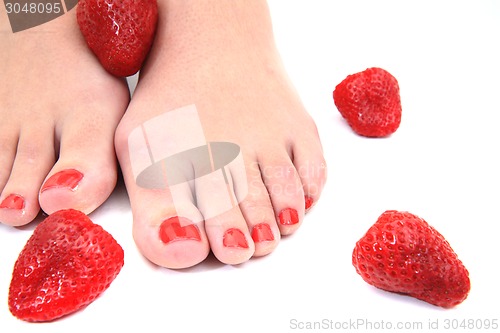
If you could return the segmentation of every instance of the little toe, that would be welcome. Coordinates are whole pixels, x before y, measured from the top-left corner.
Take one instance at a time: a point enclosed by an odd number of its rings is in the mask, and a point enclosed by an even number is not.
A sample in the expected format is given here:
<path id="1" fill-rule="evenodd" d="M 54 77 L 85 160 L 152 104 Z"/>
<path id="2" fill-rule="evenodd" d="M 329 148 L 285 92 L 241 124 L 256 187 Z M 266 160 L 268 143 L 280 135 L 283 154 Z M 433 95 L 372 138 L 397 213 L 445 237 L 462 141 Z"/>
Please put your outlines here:
<path id="1" fill-rule="evenodd" d="M 327 166 L 320 145 L 307 145 L 304 140 L 298 140 L 295 147 L 293 148 L 294 164 L 300 178 L 303 188 L 306 213 L 313 206 L 318 202 L 327 178 Z"/>

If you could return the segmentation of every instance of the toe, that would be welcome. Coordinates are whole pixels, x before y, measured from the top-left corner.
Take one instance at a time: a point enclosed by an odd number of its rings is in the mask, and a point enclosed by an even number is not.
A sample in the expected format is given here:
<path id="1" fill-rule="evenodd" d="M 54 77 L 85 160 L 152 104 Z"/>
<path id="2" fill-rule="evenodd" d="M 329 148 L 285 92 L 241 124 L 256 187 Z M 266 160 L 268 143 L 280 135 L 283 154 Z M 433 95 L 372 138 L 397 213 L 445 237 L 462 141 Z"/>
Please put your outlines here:
<path id="1" fill-rule="evenodd" d="M 125 118 L 118 128 L 115 137 L 115 146 L 130 200 L 133 214 L 133 234 L 134 240 L 140 252 L 150 261 L 160 266 L 175 269 L 191 267 L 203 261 L 211 251 L 205 231 L 203 217 L 196 206 L 190 174 L 186 174 L 183 179 L 183 171 L 176 172 L 176 166 L 168 163 L 165 159 L 160 159 L 157 163 L 151 160 L 151 151 L 150 140 L 146 140 L 141 126 L 135 127 L 130 125 L 129 121 Z"/>
<path id="2" fill-rule="evenodd" d="M 308 145 L 306 140 L 298 140 L 296 145 L 293 149 L 293 154 L 294 158 L 293 162 L 300 178 L 304 193 L 305 205 L 306 212 L 318 201 L 326 181 L 327 175 L 327 167 L 320 144 L 312 144 Z"/>
<path id="3" fill-rule="evenodd" d="M 252 239 L 255 245 L 255 251 L 254 256 L 262 256 L 268 254 L 274 250 L 278 244 L 280 239 L 280 231 L 277 224 L 274 212 L 269 194 L 263 182 L 259 166 L 257 162 L 249 164 L 246 169 L 248 180 L 248 192 L 246 196 L 240 203 L 240 208 L 250 231 Z"/>
<path id="4" fill-rule="evenodd" d="M 19 139 L 19 134 L 18 132 L 0 125 L 0 150 L 2 158 L 0 158 L 0 194 L 2 193 L 5 186 L 10 176 L 16 153 L 18 143 Z"/>
<path id="5" fill-rule="evenodd" d="M 2 169 L 8 176 L 0 198 L 0 221 L 4 223 L 17 226 L 26 224 L 33 220 L 37 215 L 40 208 L 38 202 L 38 190 L 44 178 L 54 161 L 53 130 L 53 126 L 47 121 L 40 120 L 31 124 L 37 124 L 37 128 L 29 128 L 29 125 L 24 127 L 20 134 L 17 142 L 11 138 L 7 140 L 7 149 L 1 153 L 5 158 L 2 163 Z"/>
<path id="6" fill-rule="evenodd" d="M 210 251 L 209 243 L 204 228 L 203 218 L 188 194 L 183 201 L 179 196 L 174 200 L 169 190 L 155 190 L 136 188 L 131 191 L 131 187 L 127 186 L 129 192 L 135 193 L 131 199 L 134 213 L 133 234 L 134 240 L 142 254 L 150 261 L 160 266 L 173 269 L 180 269 L 193 266 L 203 261 L 208 255 Z"/>
<path id="7" fill-rule="evenodd" d="M 305 209 L 304 196 L 304 192 L 298 172 L 287 154 L 281 154 L 269 154 L 262 158 L 259 164 L 265 185 L 270 196 L 276 219 L 279 228 L 282 235 L 287 235 L 292 233 L 298 229 L 303 219 Z"/>
<path id="8" fill-rule="evenodd" d="M 237 206 L 216 216 L 205 219 L 205 226 L 211 249 L 216 258 L 223 263 L 233 265 L 240 264 L 249 260 L 253 255 L 255 248 L 245 220 L 241 213 L 241 211 Z"/>
<path id="9" fill-rule="evenodd" d="M 115 102 L 107 102 L 105 98 L 101 98 L 99 103 L 88 105 L 86 110 L 79 110 L 68 115 L 59 125 L 56 129 L 58 133 L 60 144 L 59 159 L 48 174 L 40 190 L 39 197 L 40 205 L 45 212 L 49 214 L 61 209 L 74 208 L 88 214 L 97 208 L 108 198 L 116 183 L 117 175 L 117 170 L 113 139 L 114 132 L 119 120 L 125 109 L 127 100 L 124 90 L 118 90 Z"/>
<path id="10" fill-rule="evenodd" d="M 233 181 L 229 169 L 231 167 L 225 166 L 201 177 L 197 177 L 195 181 L 196 195 L 197 205 L 201 212 L 205 220 L 205 226 L 211 249 L 219 261 L 228 264 L 239 264 L 244 262 L 251 258 L 255 249 L 248 227 L 247 223 L 238 205 L 238 200 L 235 194 L 236 185 Z"/>

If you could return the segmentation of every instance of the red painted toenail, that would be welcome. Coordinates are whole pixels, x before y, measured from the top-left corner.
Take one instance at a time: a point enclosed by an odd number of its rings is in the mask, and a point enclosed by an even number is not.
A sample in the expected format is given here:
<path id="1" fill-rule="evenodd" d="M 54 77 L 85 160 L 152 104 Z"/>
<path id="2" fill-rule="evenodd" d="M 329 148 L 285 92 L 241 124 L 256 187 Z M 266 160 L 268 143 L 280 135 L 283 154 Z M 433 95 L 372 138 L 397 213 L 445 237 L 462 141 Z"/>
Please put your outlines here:
<path id="1" fill-rule="evenodd" d="M 256 242 L 272 241 L 274 240 L 274 236 L 268 223 L 261 223 L 256 225 L 255 225 L 252 231 L 252 239 Z"/>
<path id="2" fill-rule="evenodd" d="M 234 228 L 232 228 L 225 231 L 223 238 L 223 245 L 226 247 L 248 248 L 248 244 L 246 239 L 245 236 L 241 230 Z"/>
<path id="3" fill-rule="evenodd" d="M 160 226 L 159 231 L 159 236 L 162 242 L 166 244 L 176 241 L 185 240 L 190 240 L 201 241 L 200 233 L 198 227 L 186 218 L 176 216 L 168 219 L 163 222 Z"/>
<path id="4" fill-rule="evenodd" d="M 50 189 L 55 188 L 66 188 L 74 191 L 77 189 L 79 182 L 83 179 L 83 174 L 77 170 L 73 169 L 67 169 L 56 173 L 49 178 L 44 184 L 40 192 Z"/>
<path id="5" fill-rule="evenodd" d="M 5 198 L 0 204 L 0 208 L 12 209 L 17 210 L 21 210 L 23 209 L 25 205 L 25 201 L 23 197 L 19 195 L 15 194 L 11 194 Z"/>
<path id="6" fill-rule="evenodd" d="M 314 202 L 312 198 L 308 196 L 305 196 L 305 208 L 306 210 L 310 208 L 313 204 L 313 202 Z"/>
<path id="7" fill-rule="evenodd" d="M 297 224 L 299 221 L 298 214 L 296 210 L 291 208 L 287 208 L 287 209 L 282 210 L 279 215 L 279 223 L 286 226 L 291 225 Z"/>

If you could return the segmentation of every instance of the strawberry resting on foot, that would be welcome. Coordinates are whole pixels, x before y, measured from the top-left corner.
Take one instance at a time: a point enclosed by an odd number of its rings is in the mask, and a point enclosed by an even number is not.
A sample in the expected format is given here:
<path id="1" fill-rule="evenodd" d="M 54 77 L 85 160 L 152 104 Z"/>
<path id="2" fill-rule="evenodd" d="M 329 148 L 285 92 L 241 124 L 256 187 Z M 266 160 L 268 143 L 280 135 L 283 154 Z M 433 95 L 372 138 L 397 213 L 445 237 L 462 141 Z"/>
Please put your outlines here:
<path id="1" fill-rule="evenodd" d="M 150 49 L 154 39 L 157 21 L 157 0 L 144 0 L 140 1 L 132 0 L 80 0 L 77 9 L 77 18 L 80 29 L 89 47 L 95 54 L 104 68 L 111 74 L 124 77 L 132 75 L 139 71 Z"/>

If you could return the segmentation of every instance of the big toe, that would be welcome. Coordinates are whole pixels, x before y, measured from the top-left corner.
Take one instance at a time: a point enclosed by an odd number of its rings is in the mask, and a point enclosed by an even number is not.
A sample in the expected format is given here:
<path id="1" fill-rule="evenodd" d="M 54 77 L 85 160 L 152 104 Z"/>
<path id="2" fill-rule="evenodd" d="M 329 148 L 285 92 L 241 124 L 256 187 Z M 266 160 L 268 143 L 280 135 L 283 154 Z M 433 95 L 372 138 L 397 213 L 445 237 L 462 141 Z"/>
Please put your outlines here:
<path id="1" fill-rule="evenodd" d="M 120 118 L 126 108 L 127 93 L 125 86 L 117 86 L 115 93 L 118 97 L 112 101 L 103 97 L 99 103 L 92 104 L 89 109 L 84 112 L 74 112 L 67 116 L 60 126 L 60 147 L 59 158 L 44 180 L 39 193 L 39 200 L 40 206 L 46 213 L 50 214 L 57 210 L 69 208 L 77 209 L 88 214 L 97 208 L 107 199 L 114 188 L 117 178 L 117 166 L 114 145 L 114 133 Z"/>
<path id="2" fill-rule="evenodd" d="M 192 184 L 193 176 L 183 171 L 191 169 L 182 167 L 178 169 L 168 163 L 168 156 L 161 157 L 155 153 L 163 150 L 166 146 L 160 141 L 155 140 L 146 134 L 145 125 L 136 125 L 126 115 L 120 124 L 115 136 L 115 145 L 117 154 L 123 174 L 133 213 L 133 237 L 140 251 L 147 259 L 160 266 L 177 269 L 190 267 L 199 263 L 205 259 L 210 252 L 210 245 L 205 232 L 203 216 L 196 206 Z M 134 106 L 130 105 L 128 112 L 134 112 Z M 157 124 L 157 120 L 148 124 Z M 166 129 L 162 127 L 161 134 Z"/>

